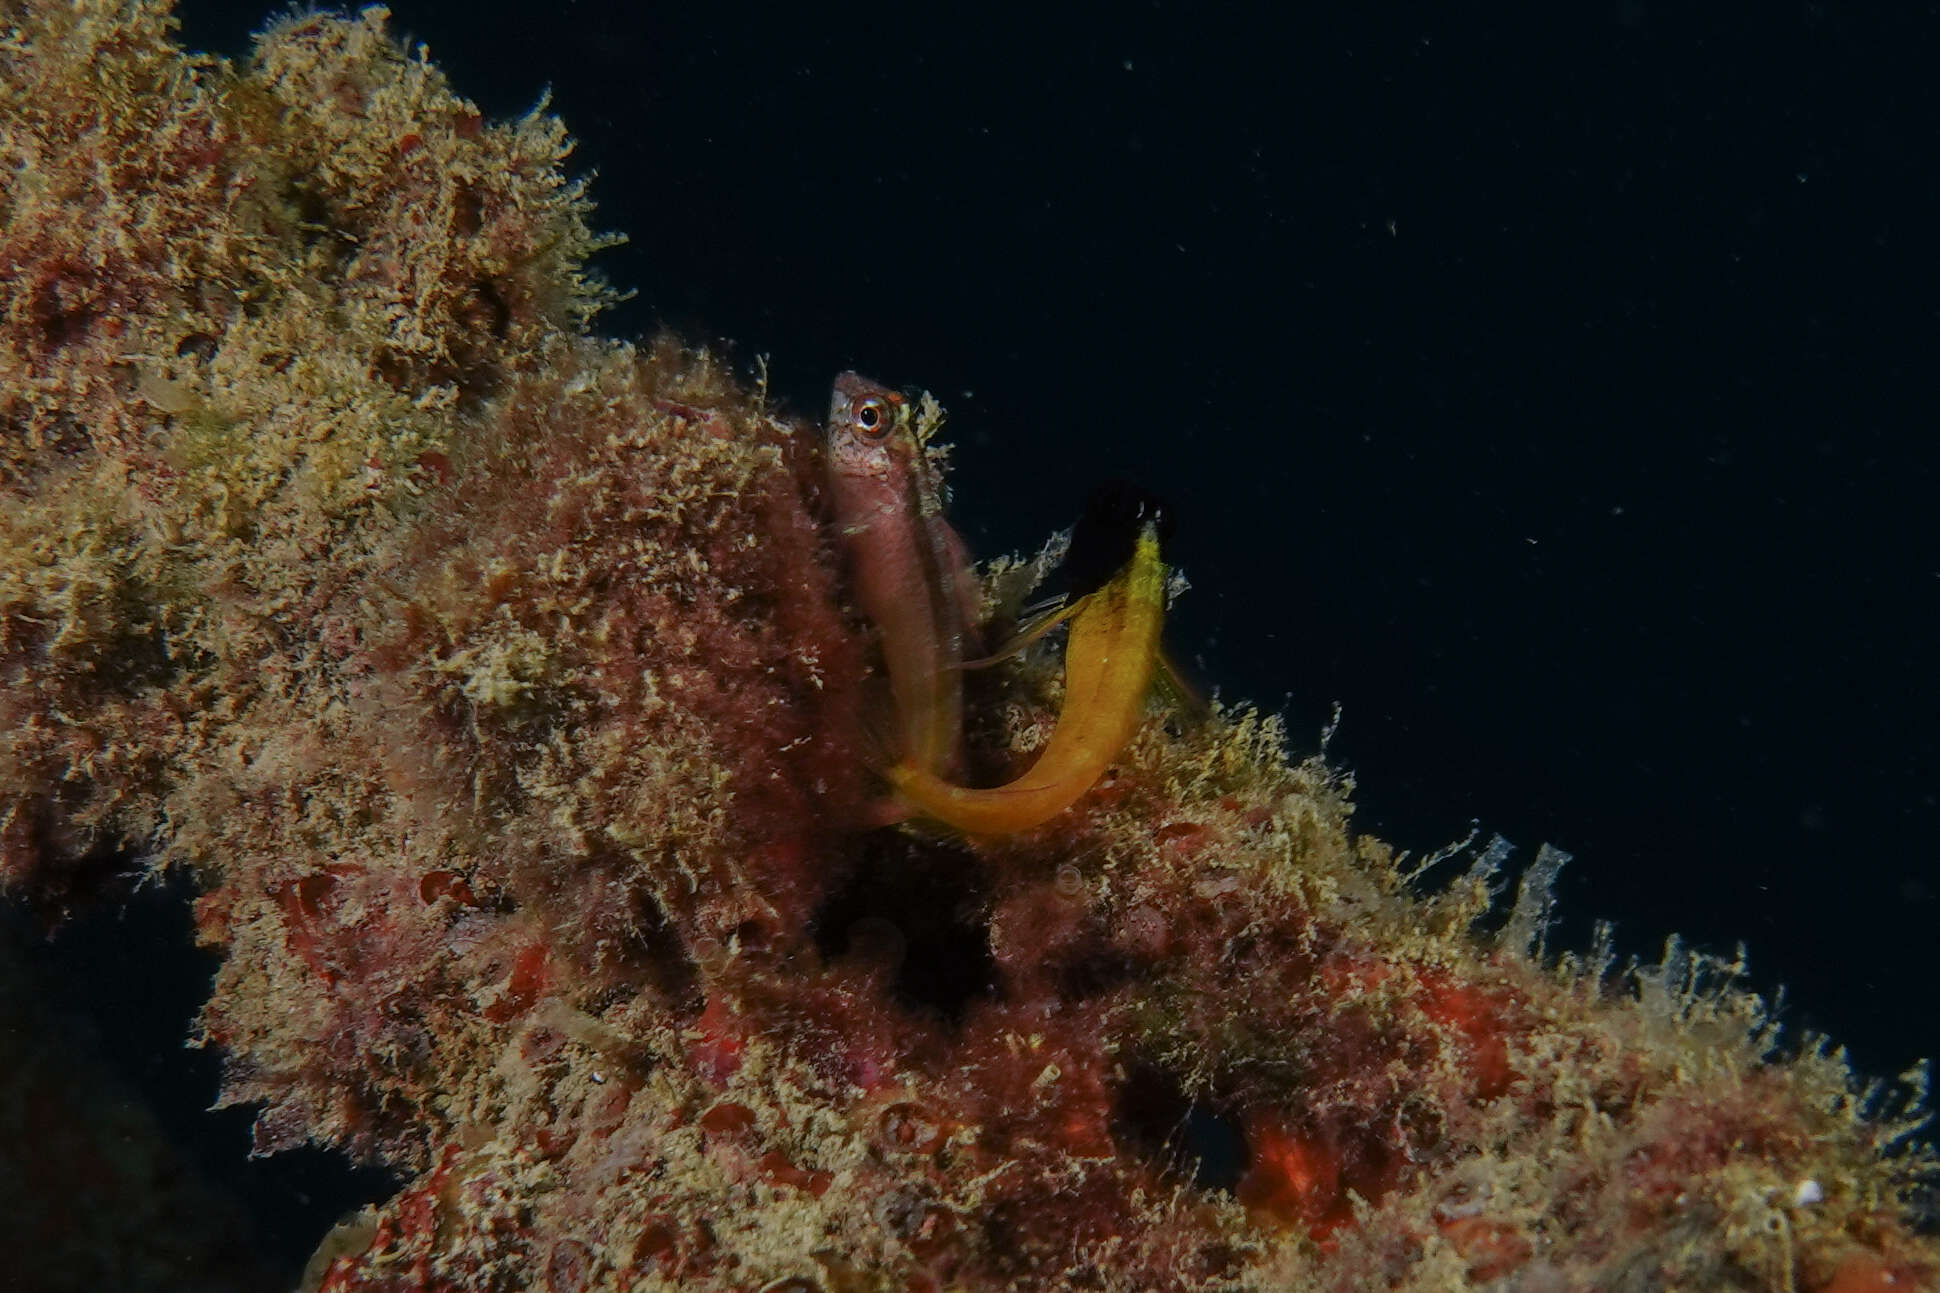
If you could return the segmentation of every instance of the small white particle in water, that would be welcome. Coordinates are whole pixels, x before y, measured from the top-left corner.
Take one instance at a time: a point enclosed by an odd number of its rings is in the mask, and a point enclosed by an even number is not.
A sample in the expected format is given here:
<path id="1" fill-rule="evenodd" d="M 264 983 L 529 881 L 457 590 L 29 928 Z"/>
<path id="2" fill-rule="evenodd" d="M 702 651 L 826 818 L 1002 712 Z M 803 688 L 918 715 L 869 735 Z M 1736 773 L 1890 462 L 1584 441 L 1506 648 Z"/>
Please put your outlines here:
<path id="1" fill-rule="evenodd" d="M 1821 1202 L 1824 1196 L 1823 1189 L 1816 1180 L 1808 1178 L 1799 1182 L 1795 1189 L 1794 1198 L 1794 1206 L 1803 1207 Z"/>

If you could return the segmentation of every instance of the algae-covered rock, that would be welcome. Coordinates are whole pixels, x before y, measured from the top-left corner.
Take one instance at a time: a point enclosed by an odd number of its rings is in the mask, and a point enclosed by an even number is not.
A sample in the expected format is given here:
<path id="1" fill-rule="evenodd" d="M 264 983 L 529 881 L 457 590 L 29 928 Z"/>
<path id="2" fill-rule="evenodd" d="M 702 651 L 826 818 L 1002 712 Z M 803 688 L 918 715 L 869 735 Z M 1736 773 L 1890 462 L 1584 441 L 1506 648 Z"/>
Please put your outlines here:
<path id="1" fill-rule="evenodd" d="M 1720 964 L 1673 949 L 1651 969 L 1541 954 L 1556 854 L 1539 854 L 1512 903 L 1497 902 L 1506 848 L 1471 847 L 1464 876 L 1442 884 L 1352 826 L 1348 786 L 1320 760 L 1292 761 L 1277 724 L 1243 708 L 1180 723 L 1154 709 L 1105 782 L 1044 828 L 983 842 L 873 825 L 872 639 L 848 603 L 823 495 L 820 432 L 700 351 L 601 339 L 589 322 L 607 295 L 584 262 L 599 247 L 556 120 L 487 123 L 371 12 L 279 20 L 240 66 L 174 49 L 164 6 L 31 5 L 0 49 L 0 429 L 0 885 L 53 915 L 86 899 L 111 858 L 192 873 L 200 938 L 224 958 L 196 1040 L 223 1051 L 227 1101 L 254 1104 L 261 1152 L 315 1142 L 405 1174 L 397 1197 L 332 1232 L 311 1270 L 320 1288 L 1704 1288 L 1854 1290 L 1930 1283 L 1940 1252 L 1909 1225 L 1924 1171 L 1902 1101 L 1856 1090 L 1835 1052 L 1775 1058 L 1765 1013 Z M 1059 699 L 1056 651 L 1030 651 L 970 683 L 972 764 L 997 782 L 1045 739 Z"/>

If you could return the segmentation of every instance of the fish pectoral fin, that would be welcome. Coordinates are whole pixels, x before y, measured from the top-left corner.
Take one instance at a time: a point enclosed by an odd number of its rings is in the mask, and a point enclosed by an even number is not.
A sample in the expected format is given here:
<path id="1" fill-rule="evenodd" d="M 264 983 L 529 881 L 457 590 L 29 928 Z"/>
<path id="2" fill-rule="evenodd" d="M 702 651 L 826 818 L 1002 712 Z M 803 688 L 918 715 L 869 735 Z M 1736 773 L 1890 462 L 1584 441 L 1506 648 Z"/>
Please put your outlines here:
<path id="1" fill-rule="evenodd" d="M 1017 613 L 1017 619 L 1024 624 L 1034 623 L 1040 618 L 1065 606 L 1071 599 L 1067 593 L 1056 593 L 1022 607 Z"/>
<path id="2" fill-rule="evenodd" d="M 1088 599 L 1081 598 L 1043 613 L 1019 626 L 1015 633 L 989 655 L 977 659 L 964 661 L 962 667 L 968 669 L 989 667 L 1019 654 L 1077 613 Z"/>
<path id="3" fill-rule="evenodd" d="M 1195 724 L 1204 724 L 1212 719 L 1212 706 L 1202 691 L 1186 676 L 1169 651 L 1161 649 L 1157 656 L 1153 680 L 1153 689 L 1168 707 L 1182 714 Z"/>

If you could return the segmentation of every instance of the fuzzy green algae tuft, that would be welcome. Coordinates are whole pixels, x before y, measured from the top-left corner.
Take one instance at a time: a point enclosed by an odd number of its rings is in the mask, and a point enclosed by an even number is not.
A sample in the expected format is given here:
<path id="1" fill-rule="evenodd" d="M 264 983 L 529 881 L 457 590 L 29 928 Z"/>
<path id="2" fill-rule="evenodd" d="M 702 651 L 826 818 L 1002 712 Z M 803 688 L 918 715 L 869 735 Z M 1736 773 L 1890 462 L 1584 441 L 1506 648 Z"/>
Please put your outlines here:
<path id="1" fill-rule="evenodd" d="M 1435 894 L 1387 846 L 1352 829 L 1348 788 L 1321 760 L 1291 761 L 1276 723 L 1242 708 L 1180 732 L 1150 714 L 1097 787 L 1033 830 L 968 841 L 870 824 L 872 642 L 847 593 L 818 432 L 698 350 L 601 340 L 588 323 L 609 295 L 585 262 L 600 246 L 554 119 L 489 122 L 387 33 L 383 11 L 279 20 L 244 65 L 182 54 L 162 4 L 32 5 L 0 46 L 0 301 L 0 884 L 53 917 L 103 896 L 126 857 L 194 876 L 198 936 L 224 959 L 195 1040 L 223 1053 L 226 1101 L 254 1106 L 260 1152 L 318 1143 L 403 1173 L 401 1192 L 324 1240 L 309 1280 L 324 1289 L 1729 1289 L 1837 1292 L 1933 1286 L 1940 1253 L 1911 1223 L 1930 1160 L 1907 1145 L 1917 1111 L 1854 1085 L 1836 1051 L 1776 1058 L 1770 1022 L 1725 966 L 1674 948 L 1656 968 L 1541 954 L 1555 854 L 1540 855 L 1505 915 L 1495 899 L 1498 848 Z M 1029 653 L 974 685 L 969 762 L 996 784 L 1027 766 L 1055 727 L 1060 685 L 1053 653 Z M 1224 1139 L 1231 1163 L 1201 1164 L 1190 1146 Z"/>

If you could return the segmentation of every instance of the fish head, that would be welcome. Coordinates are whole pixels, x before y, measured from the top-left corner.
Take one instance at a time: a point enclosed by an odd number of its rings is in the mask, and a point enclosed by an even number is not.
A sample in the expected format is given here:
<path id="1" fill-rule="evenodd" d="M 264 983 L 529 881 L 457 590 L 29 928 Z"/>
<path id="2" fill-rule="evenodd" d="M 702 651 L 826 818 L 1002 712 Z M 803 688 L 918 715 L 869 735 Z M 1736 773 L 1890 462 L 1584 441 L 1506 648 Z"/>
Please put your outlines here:
<path id="1" fill-rule="evenodd" d="M 912 403 L 903 393 L 852 372 L 844 372 L 835 380 L 826 431 L 830 469 L 835 479 L 852 478 L 887 480 L 912 469 L 913 460 L 921 451 L 915 429 Z"/>

